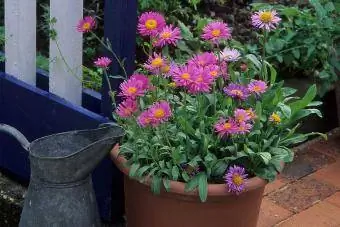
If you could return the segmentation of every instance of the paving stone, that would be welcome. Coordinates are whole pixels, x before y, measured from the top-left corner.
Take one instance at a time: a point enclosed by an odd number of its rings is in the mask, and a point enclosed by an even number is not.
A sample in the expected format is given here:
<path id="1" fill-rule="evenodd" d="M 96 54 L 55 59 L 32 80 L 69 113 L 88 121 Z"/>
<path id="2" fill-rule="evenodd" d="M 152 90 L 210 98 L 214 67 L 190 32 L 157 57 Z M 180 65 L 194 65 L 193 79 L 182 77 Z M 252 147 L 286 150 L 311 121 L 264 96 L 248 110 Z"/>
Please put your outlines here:
<path id="1" fill-rule="evenodd" d="M 310 177 L 306 177 L 292 184 L 288 184 L 288 185 L 275 192 L 271 193 L 268 197 L 284 208 L 296 213 L 299 212 L 328 197 L 336 192 L 336 188 L 334 186 L 326 184 L 327 183 L 320 182 Z"/>
<path id="2" fill-rule="evenodd" d="M 261 205 L 260 216 L 259 215 L 258 227 L 270 227 L 286 219 L 292 215 L 293 215 L 293 213 L 277 205 L 272 201 L 267 198 L 264 198 Z"/>
<path id="3" fill-rule="evenodd" d="M 264 195 L 268 195 L 268 194 L 273 192 L 281 188 L 287 184 L 288 182 L 289 184 L 289 180 L 281 177 L 282 176 L 278 176 L 276 180 L 275 181 L 268 184 L 267 185 L 264 192 Z"/>
<path id="4" fill-rule="evenodd" d="M 292 180 L 296 180 L 308 175 L 325 166 L 335 162 L 337 160 L 333 157 L 329 156 L 325 154 L 312 149 L 305 149 L 304 151 L 300 151 L 295 154 L 295 157 L 293 162 L 286 165 L 282 173 L 282 176 L 288 179 Z"/>
<path id="5" fill-rule="evenodd" d="M 306 210 L 296 215 L 295 215 L 277 226 L 282 227 L 339 227 L 340 225 L 340 208 L 326 202 L 321 202 Z"/>
<path id="6" fill-rule="evenodd" d="M 325 201 L 332 204 L 333 205 L 334 205 L 340 208 L 340 192 L 338 192 L 333 195 L 327 198 Z"/>
<path id="7" fill-rule="evenodd" d="M 339 158 L 336 163 L 335 163 L 324 168 L 311 175 L 314 178 L 320 181 L 325 182 L 329 184 L 331 184 L 335 186 L 339 189 L 340 189 L 340 158 Z"/>

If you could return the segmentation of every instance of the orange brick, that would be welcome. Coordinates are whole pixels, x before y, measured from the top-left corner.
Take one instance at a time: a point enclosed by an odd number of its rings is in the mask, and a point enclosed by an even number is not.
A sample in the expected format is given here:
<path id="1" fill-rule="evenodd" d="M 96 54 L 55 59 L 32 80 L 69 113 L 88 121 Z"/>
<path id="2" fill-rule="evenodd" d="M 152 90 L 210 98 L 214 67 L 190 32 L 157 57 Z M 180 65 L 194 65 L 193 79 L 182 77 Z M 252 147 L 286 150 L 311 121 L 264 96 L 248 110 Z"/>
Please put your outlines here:
<path id="1" fill-rule="evenodd" d="M 270 200 L 266 198 L 264 198 L 261 205 L 261 209 L 258 223 L 258 227 L 270 227 L 286 219 L 292 215 L 292 212 L 289 211 L 277 205 L 273 202 Z"/>
<path id="2" fill-rule="evenodd" d="M 339 176 L 340 170 L 340 159 L 337 159 L 336 163 L 330 165 L 312 174 L 312 177 L 320 181 L 327 182 L 325 183 L 331 184 L 337 187 L 338 188 L 340 188 L 340 174 Z"/>
<path id="3" fill-rule="evenodd" d="M 333 205 L 327 202 L 321 202 L 306 210 L 301 212 L 301 213 L 295 215 L 277 226 L 282 227 L 339 227 L 340 225 L 340 208 Z"/>
<path id="4" fill-rule="evenodd" d="M 340 192 L 338 192 L 333 195 L 327 198 L 325 201 L 332 204 L 333 205 L 334 205 L 340 208 Z"/>
<path id="5" fill-rule="evenodd" d="M 279 189 L 285 185 L 289 182 L 287 179 L 281 178 L 276 179 L 275 181 L 268 184 L 267 185 L 265 189 L 264 194 L 266 195 L 270 193 Z"/>

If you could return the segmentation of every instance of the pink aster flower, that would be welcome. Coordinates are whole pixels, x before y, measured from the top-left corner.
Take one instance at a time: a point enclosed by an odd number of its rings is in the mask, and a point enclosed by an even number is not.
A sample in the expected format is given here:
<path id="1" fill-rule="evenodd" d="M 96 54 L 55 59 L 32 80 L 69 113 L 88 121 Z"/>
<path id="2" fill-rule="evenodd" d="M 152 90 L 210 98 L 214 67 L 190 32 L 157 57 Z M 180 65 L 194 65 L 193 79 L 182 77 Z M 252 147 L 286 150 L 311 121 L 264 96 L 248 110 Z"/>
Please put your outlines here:
<path id="1" fill-rule="evenodd" d="M 164 101 L 160 101 L 152 105 L 148 110 L 149 116 L 151 120 L 151 125 L 154 127 L 158 126 L 160 124 L 169 120 L 172 114 L 171 110 L 170 105 L 168 102 Z"/>
<path id="2" fill-rule="evenodd" d="M 153 56 L 149 56 L 149 58 L 146 64 L 144 64 L 144 67 L 148 70 L 153 73 L 158 74 L 161 72 L 162 67 L 163 67 L 167 64 L 166 59 L 163 58 L 161 54 L 154 53 Z"/>
<path id="3" fill-rule="evenodd" d="M 204 40 L 210 41 L 216 44 L 220 42 L 222 40 L 227 40 L 231 38 L 231 33 L 230 29 L 227 24 L 224 23 L 219 21 L 215 21 L 208 24 L 203 28 L 203 32 L 202 37 Z"/>
<path id="4" fill-rule="evenodd" d="M 251 120 L 251 117 L 246 110 L 242 109 L 236 109 L 234 112 L 234 116 L 235 120 L 239 123 L 243 122 L 247 122 L 247 121 Z"/>
<path id="5" fill-rule="evenodd" d="M 234 166 L 229 167 L 229 168 L 224 178 L 227 186 L 228 188 L 228 192 L 231 192 L 236 194 L 237 195 L 238 195 L 245 190 L 247 178 L 248 176 L 246 173 L 245 169 L 242 167 L 234 165 Z"/>
<path id="6" fill-rule="evenodd" d="M 141 88 L 145 91 L 151 88 L 152 87 L 149 79 L 146 75 L 142 74 L 134 73 L 136 74 L 133 74 L 130 78 L 130 80 L 133 80 L 134 79 L 141 84 Z"/>
<path id="7" fill-rule="evenodd" d="M 172 77 L 177 86 L 187 86 L 192 82 L 195 72 L 195 67 L 194 67 L 190 65 L 187 65 L 183 66 L 174 66 L 171 73 L 172 75 Z"/>
<path id="8" fill-rule="evenodd" d="M 211 76 L 207 70 L 202 68 L 197 68 L 195 74 L 193 74 L 192 81 L 188 84 L 187 89 L 188 87 L 188 92 L 192 94 L 196 94 L 202 92 L 209 92 L 211 88 L 211 86 L 214 80 L 214 77 Z"/>
<path id="9" fill-rule="evenodd" d="M 246 122 L 239 122 L 237 126 L 237 134 L 243 134 L 241 135 L 248 133 L 249 133 L 253 126 L 250 124 Z"/>
<path id="10" fill-rule="evenodd" d="M 221 54 L 221 58 L 225 61 L 230 62 L 235 62 L 239 60 L 241 55 L 239 51 L 235 49 L 226 48 L 219 54 Z"/>
<path id="11" fill-rule="evenodd" d="M 154 44 L 154 46 L 159 47 L 163 47 L 167 45 L 171 45 L 176 46 L 177 42 L 181 39 L 181 33 L 179 28 L 172 25 L 167 25 L 169 26 L 166 26 L 161 30 L 157 36 L 157 40 Z"/>
<path id="12" fill-rule="evenodd" d="M 223 138 L 230 135 L 238 133 L 237 132 L 237 127 L 238 127 L 235 121 L 232 119 L 227 120 L 223 118 L 221 118 L 214 126 L 215 131 L 221 139 L 222 138 Z"/>
<path id="13" fill-rule="evenodd" d="M 215 55 L 213 53 L 209 52 L 204 52 L 204 53 L 196 55 L 191 59 L 188 62 L 188 64 L 196 67 L 204 67 L 215 64 L 216 66 L 217 62 L 217 59 Z"/>
<path id="14" fill-rule="evenodd" d="M 128 118 L 132 116 L 132 114 L 136 112 L 137 110 L 137 101 L 132 99 L 128 99 L 119 104 L 119 106 L 117 108 L 116 112 L 120 117 L 124 118 Z"/>
<path id="15" fill-rule="evenodd" d="M 147 110 L 143 112 L 138 116 L 137 121 L 137 123 L 142 127 L 144 128 L 145 127 L 149 126 L 151 124 L 151 120 L 150 115 L 148 110 Z"/>
<path id="16" fill-rule="evenodd" d="M 255 80 L 251 82 L 248 85 L 248 90 L 253 93 L 257 93 L 255 94 L 259 95 L 265 92 L 267 88 L 267 86 L 266 82 L 259 80 Z"/>
<path id="17" fill-rule="evenodd" d="M 143 36 L 150 36 L 154 37 L 155 36 L 165 27 L 166 23 L 164 18 L 160 13 L 154 12 L 145 12 L 139 17 L 138 26 L 138 32 Z"/>
<path id="18" fill-rule="evenodd" d="M 77 31 L 80 32 L 84 33 L 89 32 L 95 27 L 96 23 L 95 19 L 93 18 L 95 17 L 89 16 L 84 17 L 86 18 L 81 19 L 78 23 L 77 27 Z"/>
<path id="19" fill-rule="evenodd" d="M 252 22 L 252 25 L 257 28 L 264 29 L 268 31 L 275 29 L 281 20 L 281 18 L 280 18 L 275 10 L 263 10 L 254 13 L 251 18 Z"/>
<path id="20" fill-rule="evenodd" d="M 100 68 L 104 68 L 104 69 L 108 68 L 108 67 L 112 62 L 112 60 L 110 58 L 106 57 L 100 57 L 95 61 L 94 62 L 95 66 Z"/>
<path id="21" fill-rule="evenodd" d="M 222 73 L 220 67 L 217 65 L 210 65 L 205 68 L 205 69 L 210 76 L 214 79 L 218 78 Z"/>
<path id="22" fill-rule="evenodd" d="M 128 80 L 127 80 L 122 83 L 121 83 L 120 87 L 121 91 L 120 95 L 125 97 L 134 99 L 135 98 L 138 96 L 143 96 L 145 92 L 144 88 L 143 90 L 143 85 L 140 81 L 133 78 Z"/>
<path id="23" fill-rule="evenodd" d="M 226 87 L 223 89 L 224 91 L 228 96 L 242 100 L 245 100 L 250 95 L 249 92 L 246 87 L 242 85 L 236 84 L 231 83 Z"/>

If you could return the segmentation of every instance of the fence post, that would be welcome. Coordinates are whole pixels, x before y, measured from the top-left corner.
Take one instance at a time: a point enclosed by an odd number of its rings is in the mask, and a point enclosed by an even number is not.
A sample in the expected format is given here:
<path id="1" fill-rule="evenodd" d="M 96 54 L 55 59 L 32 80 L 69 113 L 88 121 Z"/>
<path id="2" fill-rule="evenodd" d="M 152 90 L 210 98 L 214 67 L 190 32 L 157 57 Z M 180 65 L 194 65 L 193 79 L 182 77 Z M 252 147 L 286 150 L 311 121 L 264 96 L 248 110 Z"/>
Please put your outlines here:
<path id="1" fill-rule="evenodd" d="M 56 18 L 56 23 L 51 26 L 57 32 L 56 40 L 50 39 L 50 60 L 49 73 L 50 71 L 49 82 L 50 92 L 54 93 L 61 97 L 66 99 L 71 102 L 76 104 L 81 105 L 82 89 L 82 47 L 82 33 L 78 32 L 76 28 L 78 22 L 83 16 L 83 0 L 50 0 L 50 19 Z"/>
<path id="2" fill-rule="evenodd" d="M 105 7 L 104 17 L 105 25 L 105 36 L 111 43 L 112 49 L 121 60 L 124 60 L 124 66 L 129 77 L 132 74 L 135 68 L 134 59 L 135 61 L 136 35 L 137 11 L 137 0 L 105 0 Z M 110 117 L 112 116 L 112 107 L 110 98 L 108 94 L 109 90 L 105 79 L 103 80 L 102 95 L 102 112 L 105 116 Z M 108 55 L 113 59 L 113 63 L 110 69 L 110 75 L 122 75 L 124 74 L 118 63 L 109 52 Z M 110 79 L 112 88 L 113 90 L 118 91 L 121 80 L 119 79 Z"/>
<path id="3" fill-rule="evenodd" d="M 5 39 L 6 73 L 10 74 L 27 83 L 35 86 L 36 82 L 36 5 L 36 0 L 5 0 Z"/>
<path id="4" fill-rule="evenodd" d="M 124 63 L 128 76 L 133 73 L 135 66 L 134 62 L 135 58 L 137 11 L 137 0 L 105 0 L 105 14 L 104 18 L 105 22 L 105 37 L 108 38 L 112 46 L 112 50 L 116 53 L 119 58 L 124 59 Z M 123 219 L 124 211 L 124 199 L 123 178 L 123 174 L 117 174 L 113 176 L 112 199 L 111 213 L 112 217 L 112 221 L 116 223 L 121 221 Z M 108 91 L 109 93 L 108 85 L 105 80 L 103 80 L 102 95 L 102 112 L 105 116 L 110 117 L 112 116 L 112 107 Z M 108 55 L 114 60 L 110 70 L 110 75 L 122 75 L 123 73 L 117 61 L 113 57 L 113 56 Z M 114 90 L 118 91 L 121 80 L 117 79 L 110 79 L 111 85 Z"/>

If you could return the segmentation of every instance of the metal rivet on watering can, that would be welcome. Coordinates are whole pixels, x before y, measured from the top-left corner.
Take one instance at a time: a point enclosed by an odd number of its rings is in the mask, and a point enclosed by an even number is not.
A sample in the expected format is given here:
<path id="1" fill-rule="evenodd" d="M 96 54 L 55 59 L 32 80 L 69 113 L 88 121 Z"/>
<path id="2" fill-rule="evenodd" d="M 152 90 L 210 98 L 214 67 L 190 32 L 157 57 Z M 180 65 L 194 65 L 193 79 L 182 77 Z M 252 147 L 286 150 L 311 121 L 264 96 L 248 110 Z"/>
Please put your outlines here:
<path id="1" fill-rule="evenodd" d="M 112 147 L 120 140 L 124 133 L 122 128 L 114 125 L 104 125 L 100 128 L 91 130 L 74 131 L 57 134 L 52 135 L 38 139 L 30 143 L 19 131 L 12 127 L 4 124 L 0 124 L 0 132 L 4 132 L 16 138 L 20 143 L 29 153 L 31 169 L 31 178 L 22 212 L 19 227 L 44 227 L 53 226 L 57 227 L 94 226 L 100 226 L 100 220 L 94 192 L 92 185 L 91 173 L 97 165 L 109 152 Z"/>

